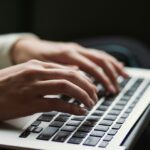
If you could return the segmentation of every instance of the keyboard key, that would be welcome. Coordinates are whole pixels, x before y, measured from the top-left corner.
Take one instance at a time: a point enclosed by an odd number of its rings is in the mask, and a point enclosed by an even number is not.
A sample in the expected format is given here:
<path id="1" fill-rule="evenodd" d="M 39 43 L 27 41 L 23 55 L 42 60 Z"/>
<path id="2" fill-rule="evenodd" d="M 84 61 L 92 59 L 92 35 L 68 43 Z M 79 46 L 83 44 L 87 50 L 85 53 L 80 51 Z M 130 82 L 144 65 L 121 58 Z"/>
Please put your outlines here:
<path id="1" fill-rule="evenodd" d="M 122 101 L 127 101 L 128 102 L 131 97 L 132 96 L 125 95 L 119 100 Z"/>
<path id="2" fill-rule="evenodd" d="M 72 136 L 80 138 L 85 138 L 87 135 L 87 133 L 85 132 L 76 131 L 78 132 L 74 132 L 76 133 Z"/>
<path id="3" fill-rule="evenodd" d="M 129 108 L 133 109 L 134 108 L 136 104 L 135 103 L 131 103 L 133 104 L 130 104 Z"/>
<path id="4" fill-rule="evenodd" d="M 41 115 L 46 116 L 52 116 L 53 117 L 59 113 L 55 111 L 50 111 L 52 112 L 45 112 Z"/>
<path id="5" fill-rule="evenodd" d="M 34 121 L 31 125 L 32 126 L 39 126 L 41 123 L 41 121 L 36 121 L 38 120 Z"/>
<path id="6" fill-rule="evenodd" d="M 75 105 L 76 105 L 80 106 L 81 104 L 82 103 L 78 100 L 76 100 L 72 103 Z"/>
<path id="7" fill-rule="evenodd" d="M 93 112 L 92 115 L 93 116 L 101 116 L 105 113 L 103 111 L 99 111 L 97 110 Z"/>
<path id="8" fill-rule="evenodd" d="M 132 96 L 129 96 L 124 94 L 120 99 L 120 101 L 127 101 L 127 103 Z"/>
<path id="9" fill-rule="evenodd" d="M 67 121 L 69 117 L 65 116 L 58 116 L 55 120 L 55 121 L 66 122 Z"/>
<path id="10" fill-rule="evenodd" d="M 102 111 L 106 111 L 108 108 L 108 106 L 102 105 L 101 105 L 96 109 Z"/>
<path id="11" fill-rule="evenodd" d="M 120 105 L 125 106 L 127 103 L 127 101 L 120 101 L 116 103 L 118 104 L 116 105 Z"/>
<path id="12" fill-rule="evenodd" d="M 91 121 L 96 122 L 101 118 L 98 116 L 89 116 L 87 119 L 87 121 Z"/>
<path id="13" fill-rule="evenodd" d="M 48 116 L 44 116 L 42 115 L 36 120 L 46 122 L 50 122 L 53 118 L 54 117 Z"/>
<path id="14" fill-rule="evenodd" d="M 61 127 L 62 127 L 64 123 L 65 122 L 54 121 L 48 126 Z"/>
<path id="15" fill-rule="evenodd" d="M 115 121 L 117 117 L 118 116 L 112 115 L 108 115 L 103 119 L 108 120 Z"/>
<path id="16" fill-rule="evenodd" d="M 99 147 L 103 148 L 107 148 L 106 147 L 108 144 L 108 142 L 104 141 L 102 141 L 99 146 Z"/>
<path id="17" fill-rule="evenodd" d="M 116 97 L 117 96 L 110 94 L 112 95 L 109 95 L 105 96 L 105 100 L 102 104 L 106 105 L 105 104 L 105 102 L 109 102 L 111 104 L 114 100 Z M 108 106 L 107 104 L 106 106 Z"/>
<path id="18" fill-rule="evenodd" d="M 24 138 L 28 137 L 31 132 L 29 132 L 31 131 L 27 129 L 22 133 L 21 134 L 19 137 Z"/>
<path id="19" fill-rule="evenodd" d="M 26 130 L 26 131 L 31 132 L 34 130 L 35 126 L 29 126 Z"/>
<path id="20" fill-rule="evenodd" d="M 111 128 L 116 129 L 118 129 L 116 130 L 121 129 L 119 128 L 123 125 L 120 124 L 116 124 Z"/>
<path id="21" fill-rule="evenodd" d="M 44 130 L 37 138 L 37 139 L 44 140 L 49 140 L 58 130 L 58 128 L 56 127 L 48 127 L 45 129 Z"/>
<path id="22" fill-rule="evenodd" d="M 134 105 L 136 105 L 141 97 L 142 97 L 143 94 L 142 92 L 142 95 L 139 96 L 135 98 L 135 100 L 133 102 Z"/>
<path id="23" fill-rule="evenodd" d="M 90 121 L 86 120 L 88 121 L 84 121 L 83 126 L 87 126 L 91 127 L 95 126 L 95 125 L 97 121 Z"/>
<path id="24" fill-rule="evenodd" d="M 71 137 L 73 138 L 69 139 L 68 143 L 75 144 L 80 144 L 81 143 L 83 139 L 81 138 Z"/>
<path id="25" fill-rule="evenodd" d="M 121 89 L 125 87 L 125 86 L 128 82 L 130 80 L 125 80 L 127 79 L 123 80 L 123 81 L 119 83 Z"/>
<path id="26" fill-rule="evenodd" d="M 129 108 L 124 112 L 126 113 L 130 113 L 133 109 L 134 108 Z"/>
<path id="27" fill-rule="evenodd" d="M 92 146 L 96 146 L 98 142 L 99 142 L 101 138 L 99 137 L 89 136 L 86 141 L 85 141 L 83 145 Z"/>
<path id="28" fill-rule="evenodd" d="M 87 132 L 87 133 L 91 131 L 92 129 L 92 127 L 85 126 L 81 126 L 78 130 L 78 131 Z"/>
<path id="29" fill-rule="evenodd" d="M 108 133 L 108 135 L 112 135 L 112 136 L 116 134 L 117 132 L 117 130 L 113 129 L 111 129 Z"/>
<path id="30" fill-rule="evenodd" d="M 108 142 L 111 141 L 111 139 L 114 137 L 110 135 L 106 135 L 103 140 Z"/>
<path id="31" fill-rule="evenodd" d="M 113 124 L 113 121 L 107 120 L 102 120 L 99 124 L 99 125 L 110 126 Z"/>
<path id="32" fill-rule="evenodd" d="M 130 115 L 128 113 L 122 113 L 124 114 L 120 117 L 125 119 Z"/>
<path id="33" fill-rule="evenodd" d="M 83 121 L 85 118 L 85 116 L 76 116 L 71 119 L 72 120 Z"/>
<path id="34" fill-rule="evenodd" d="M 63 131 L 59 131 L 61 132 L 58 132 L 55 136 L 52 141 L 63 142 L 65 142 L 68 137 L 70 136 L 71 132 Z"/>
<path id="35" fill-rule="evenodd" d="M 91 136 L 102 137 L 104 136 L 105 132 L 101 131 L 97 131 L 96 130 L 92 131 L 91 135 L 90 133 Z"/>
<path id="36" fill-rule="evenodd" d="M 81 123 L 81 121 L 69 120 L 71 121 L 67 122 L 67 125 L 73 126 L 77 126 L 76 127 L 80 125 Z"/>
<path id="37" fill-rule="evenodd" d="M 108 126 L 99 125 L 97 126 L 96 126 L 95 130 L 102 131 L 106 132 L 109 128 Z"/>
<path id="38" fill-rule="evenodd" d="M 75 130 L 77 128 L 74 126 L 70 126 L 66 125 L 60 130 L 71 132 Z"/>
<path id="39" fill-rule="evenodd" d="M 106 96 L 106 91 L 102 86 L 101 87 L 99 83 L 98 85 L 97 88 L 98 86 L 98 91 L 97 95 L 99 99 L 100 99 L 105 96 Z"/>
<path id="40" fill-rule="evenodd" d="M 118 110 L 122 111 L 124 108 L 124 106 L 120 105 L 115 105 L 113 108 L 113 110 Z"/>
<path id="41" fill-rule="evenodd" d="M 127 96 L 131 97 L 134 93 L 133 94 L 134 91 L 133 91 L 130 90 L 126 91 L 124 95 Z"/>
<path id="42" fill-rule="evenodd" d="M 106 98 L 104 102 L 101 104 L 105 106 L 110 106 L 112 103 L 114 98 L 110 100 L 109 98 Z"/>
<path id="43" fill-rule="evenodd" d="M 69 117 L 72 115 L 67 113 L 66 113 L 62 113 L 58 116 L 60 116 L 63 117 L 61 116 Z"/>
<path id="44" fill-rule="evenodd" d="M 60 99 L 64 100 L 62 101 L 67 101 L 67 103 L 70 99 L 71 101 L 71 97 L 68 96 L 63 94 L 63 95 L 60 96 Z"/>
<path id="45" fill-rule="evenodd" d="M 123 124 L 125 121 L 125 119 L 123 118 L 119 118 L 117 121 L 118 124 Z"/>
<path id="46" fill-rule="evenodd" d="M 119 115 L 121 111 L 116 110 L 112 110 L 107 114 L 114 115 L 118 116 Z"/>
<path id="47" fill-rule="evenodd" d="M 35 127 L 32 132 L 35 133 L 39 133 L 44 129 L 41 127 Z"/>
<path id="48" fill-rule="evenodd" d="M 136 83 L 141 84 L 142 83 L 144 79 L 142 78 L 138 78 L 136 82 Z"/>
<path id="49" fill-rule="evenodd" d="M 98 86 L 99 82 L 95 80 L 93 82 L 94 85 Z"/>

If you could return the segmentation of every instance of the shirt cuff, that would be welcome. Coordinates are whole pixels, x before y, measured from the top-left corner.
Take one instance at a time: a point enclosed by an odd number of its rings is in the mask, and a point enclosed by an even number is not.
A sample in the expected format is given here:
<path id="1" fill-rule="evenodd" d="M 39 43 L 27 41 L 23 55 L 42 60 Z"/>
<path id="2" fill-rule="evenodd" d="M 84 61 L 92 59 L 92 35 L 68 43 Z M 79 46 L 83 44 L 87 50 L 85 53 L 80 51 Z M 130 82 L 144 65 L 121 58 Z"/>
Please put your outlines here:
<path id="1" fill-rule="evenodd" d="M 31 33 L 21 33 L 19 34 L 9 34 L 1 35 L 0 38 L 0 68 L 3 68 L 13 65 L 13 64 L 10 57 L 10 51 L 13 45 L 19 40 L 24 38 L 31 37 L 38 38 L 37 36 Z"/>

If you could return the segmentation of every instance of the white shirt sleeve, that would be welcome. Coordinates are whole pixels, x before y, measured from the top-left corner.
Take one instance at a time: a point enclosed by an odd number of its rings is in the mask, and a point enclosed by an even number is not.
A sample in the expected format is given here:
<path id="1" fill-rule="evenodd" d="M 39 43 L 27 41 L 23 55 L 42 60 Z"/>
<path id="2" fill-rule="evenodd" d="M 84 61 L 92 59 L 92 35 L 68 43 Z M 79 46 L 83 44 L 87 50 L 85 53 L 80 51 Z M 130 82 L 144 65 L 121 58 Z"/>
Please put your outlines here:
<path id="1" fill-rule="evenodd" d="M 23 38 L 32 37 L 30 36 L 37 38 L 37 36 L 33 34 L 29 33 L 21 33 L 17 34 L 9 34 L 1 35 L 0 38 L 0 69 L 3 68 L 13 65 L 12 64 L 10 57 L 10 51 L 13 45 L 19 40 Z"/>

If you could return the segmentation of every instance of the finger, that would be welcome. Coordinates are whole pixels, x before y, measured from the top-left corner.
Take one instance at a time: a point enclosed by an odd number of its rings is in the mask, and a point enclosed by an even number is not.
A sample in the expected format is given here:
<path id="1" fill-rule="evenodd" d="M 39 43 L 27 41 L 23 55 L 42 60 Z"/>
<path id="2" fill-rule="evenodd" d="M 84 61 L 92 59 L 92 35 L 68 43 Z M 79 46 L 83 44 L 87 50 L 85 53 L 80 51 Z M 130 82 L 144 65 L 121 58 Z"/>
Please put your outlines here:
<path id="1" fill-rule="evenodd" d="M 124 67 L 125 66 L 121 64 L 123 63 L 119 63 L 115 61 L 112 61 L 112 63 L 114 67 L 118 73 L 120 75 L 124 77 L 124 78 L 128 78 L 129 76 L 125 70 Z"/>
<path id="2" fill-rule="evenodd" d="M 93 78 L 92 80 L 91 75 L 89 78 L 88 74 L 87 74 L 84 72 L 80 70 L 79 69 L 79 73 L 83 75 L 83 77 L 91 83 L 93 84 Z M 95 86 L 95 85 L 94 84 L 94 86 Z"/>
<path id="3" fill-rule="evenodd" d="M 126 78 L 130 77 L 129 76 L 125 70 L 124 67 L 123 63 L 118 61 L 115 57 L 111 57 L 113 56 L 107 54 L 107 53 L 104 54 L 112 64 L 116 70 L 118 74 Z"/>
<path id="4" fill-rule="evenodd" d="M 40 81 L 41 79 L 43 80 L 47 80 L 51 79 L 49 80 L 63 79 L 67 80 L 78 86 L 86 91 L 92 99 L 96 102 L 98 100 L 97 95 L 97 91 L 96 86 L 95 86 L 84 77 L 80 72 L 66 69 L 48 69 L 44 71 L 39 75 Z"/>
<path id="5" fill-rule="evenodd" d="M 84 105 L 90 108 L 92 108 L 93 107 L 95 103 L 94 102 L 90 97 L 87 92 L 78 86 L 68 81 L 63 79 L 64 80 L 57 80 L 41 81 L 37 82 L 34 86 L 33 90 L 36 89 L 36 91 L 34 91 L 36 95 L 41 97 L 42 95 L 42 97 L 46 95 L 51 95 L 62 94 L 67 95 L 74 98 L 80 100 L 83 104 L 84 102 Z"/>
<path id="6" fill-rule="evenodd" d="M 67 103 L 63 101 L 60 99 L 45 98 L 41 98 L 43 99 L 40 99 L 40 101 L 38 101 L 36 105 L 37 111 L 38 112 L 43 112 L 54 111 L 52 110 L 56 111 L 68 113 L 76 115 L 85 115 L 87 111 L 82 106 L 82 108 L 79 106 L 73 104 Z"/>
<path id="7" fill-rule="evenodd" d="M 112 64 L 108 61 L 107 60 L 106 58 L 101 58 L 101 57 L 98 53 L 97 55 L 94 53 L 88 53 L 90 54 L 86 55 L 88 58 L 99 66 L 103 68 L 104 72 L 106 73 L 109 78 L 111 82 L 114 86 L 116 90 L 116 92 L 119 92 L 120 88 L 119 90 L 119 86 L 117 80 L 117 76 L 118 74 L 116 70 Z"/>
<path id="8" fill-rule="evenodd" d="M 34 65 L 40 65 L 47 69 L 52 68 L 50 69 L 56 68 L 65 69 L 78 70 L 78 67 L 74 65 L 71 66 L 67 65 L 69 66 L 65 65 L 61 65 L 56 63 L 51 62 L 47 62 L 36 60 L 31 60 L 28 62 Z"/>
<path id="9" fill-rule="evenodd" d="M 79 67 L 75 65 L 66 65 L 67 67 L 72 69 L 79 70 Z"/>
<path id="10" fill-rule="evenodd" d="M 114 85 L 113 85 L 108 77 L 99 66 L 94 63 L 87 58 L 79 54 L 74 55 L 76 54 L 74 54 L 72 57 L 72 59 L 70 61 L 72 62 L 69 62 L 79 66 L 79 68 L 80 68 L 94 77 L 95 79 L 103 84 L 109 92 L 113 93 L 117 93 L 116 92 Z"/>
<path id="11" fill-rule="evenodd" d="M 103 62 L 100 64 L 99 64 L 102 68 L 106 68 L 104 70 L 107 75 L 110 79 L 112 83 L 115 87 L 116 88 L 116 92 L 119 92 L 120 90 L 117 80 L 117 78 L 118 74 L 117 74 L 116 70 L 111 63 L 105 61 Z"/>
<path id="12" fill-rule="evenodd" d="M 118 74 L 126 78 L 130 76 L 126 73 L 126 72 L 123 65 L 121 64 L 123 63 L 121 63 L 114 57 L 103 51 L 101 51 L 94 49 L 89 49 L 88 52 L 86 48 L 86 50 L 82 48 L 81 52 L 80 53 L 88 57 L 89 56 L 92 54 L 93 55 L 95 55 L 95 57 L 98 57 L 102 59 L 104 58 L 110 62 L 111 62 L 115 69 Z"/>

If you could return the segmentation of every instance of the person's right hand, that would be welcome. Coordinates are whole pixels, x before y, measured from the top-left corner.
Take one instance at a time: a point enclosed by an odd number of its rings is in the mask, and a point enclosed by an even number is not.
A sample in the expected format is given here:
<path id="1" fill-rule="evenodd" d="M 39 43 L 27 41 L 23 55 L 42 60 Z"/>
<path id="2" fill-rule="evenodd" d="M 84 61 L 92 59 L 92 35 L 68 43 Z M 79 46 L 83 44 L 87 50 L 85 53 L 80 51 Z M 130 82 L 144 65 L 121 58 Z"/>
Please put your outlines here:
<path id="1" fill-rule="evenodd" d="M 96 92 L 96 87 L 91 83 L 89 79 L 80 73 L 79 70 L 64 66 L 53 63 L 47 63 L 35 60 L 31 60 L 31 61 L 14 66 L 4 69 L 0 70 L 0 121 L 30 115 L 39 112 L 51 111 L 53 110 L 65 112 L 70 113 L 77 115 L 82 115 L 86 113 L 86 109 L 76 105 L 65 102 L 59 99 L 53 98 L 44 98 L 45 95 L 65 94 L 76 99 L 81 101 L 86 107 L 91 108 L 95 104 L 97 100 Z"/>

